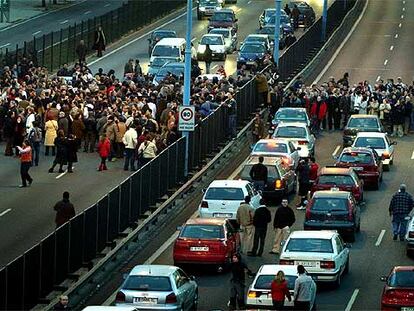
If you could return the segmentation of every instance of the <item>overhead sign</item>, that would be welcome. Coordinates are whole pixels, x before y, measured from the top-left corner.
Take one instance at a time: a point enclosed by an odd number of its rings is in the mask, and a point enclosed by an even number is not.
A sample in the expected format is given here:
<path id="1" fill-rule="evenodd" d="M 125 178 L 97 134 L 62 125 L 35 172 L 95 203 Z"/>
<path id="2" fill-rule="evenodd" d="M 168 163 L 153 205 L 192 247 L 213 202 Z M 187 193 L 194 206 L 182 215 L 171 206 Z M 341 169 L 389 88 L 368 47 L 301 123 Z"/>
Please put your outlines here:
<path id="1" fill-rule="evenodd" d="M 178 130 L 181 131 L 194 131 L 195 123 L 195 107 L 193 106 L 179 106 L 179 115 Z"/>

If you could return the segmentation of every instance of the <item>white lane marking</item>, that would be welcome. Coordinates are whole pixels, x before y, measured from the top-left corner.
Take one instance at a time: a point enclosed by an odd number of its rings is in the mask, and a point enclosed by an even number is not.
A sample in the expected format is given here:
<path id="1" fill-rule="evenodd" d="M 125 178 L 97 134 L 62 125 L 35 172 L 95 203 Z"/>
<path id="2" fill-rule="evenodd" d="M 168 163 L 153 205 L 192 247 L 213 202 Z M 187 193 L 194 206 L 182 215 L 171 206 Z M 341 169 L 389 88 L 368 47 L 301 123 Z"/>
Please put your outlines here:
<path id="1" fill-rule="evenodd" d="M 211 69 L 214 69 L 218 67 L 218 65 L 214 65 Z"/>
<path id="2" fill-rule="evenodd" d="M 401 19 L 404 19 L 404 15 L 401 15 Z"/>
<path id="3" fill-rule="evenodd" d="M 241 11 L 243 10 L 240 8 L 239 8 L 234 11 L 237 13 Z"/>
<path id="4" fill-rule="evenodd" d="M 247 2 L 247 4 L 251 4 L 252 1 L 251 0 Z"/>
<path id="5" fill-rule="evenodd" d="M 35 36 L 43 31 L 40 30 L 31 34 L 34 36 Z"/>
<path id="6" fill-rule="evenodd" d="M 9 209 L 7 209 L 4 211 L 0 213 L 0 217 L 4 216 L 6 214 L 12 210 L 10 207 Z"/>
<path id="7" fill-rule="evenodd" d="M 413 160 L 414 158 L 414 151 L 413 151 L 411 156 L 411 160 Z"/>
<path id="8" fill-rule="evenodd" d="M 383 231 L 382 229 L 376 241 L 375 246 L 377 246 L 378 247 L 381 243 L 386 231 L 386 230 L 383 229 Z"/>
<path id="9" fill-rule="evenodd" d="M 405 7 L 404 8 L 403 6 L 402 11 L 405 11 Z"/>
<path id="10" fill-rule="evenodd" d="M 393 51 L 394 47 L 393 44 L 390 48 L 390 51 Z"/>
<path id="11" fill-rule="evenodd" d="M 65 20 L 61 22 L 59 23 L 62 24 L 68 23 L 69 20 Z"/>
<path id="12" fill-rule="evenodd" d="M 6 47 L 10 45 L 10 43 L 6 43 L 8 44 L 5 44 L 1 46 L 0 47 L 1 48 L 2 48 Z"/>
<path id="13" fill-rule="evenodd" d="M 91 11 L 87 11 L 83 14 L 86 15 L 91 13 Z"/>
<path id="14" fill-rule="evenodd" d="M 380 82 L 379 81 L 381 78 L 381 76 L 379 75 L 376 80 L 376 82 Z"/>
<path id="15" fill-rule="evenodd" d="M 402 27 L 402 23 L 399 23 L 398 27 L 401 28 Z"/>
<path id="16" fill-rule="evenodd" d="M 185 16 L 187 12 L 185 12 L 159 26 L 132 40 L 124 44 L 110 52 L 97 59 L 90 62 L 89 64 L 90 66 L 95 64 L 112 55 L 132 44 L 136 42 L 149 35 L 155 30 L 161 29 L 170 24 Z M 194 11 L 197 8 L 193 8 Z"/>
<path id="17" fill-rule="evenodd" d="M 350 31 L 345 38 L 341 44 L 337 49 L 327 64 L 317 77 L 313 83 L 314 84 L 318 84 L 319 81 L 327 71 L 335 60 L 340 52 L 343 48 L 351 36 L 362 19 L 368 6 L 369 2 L 369 0 L 367 0 L 363 9 L 363 10 L 357 20 L 354 24 Z"/>
<path id="18" fill-rule="evenodd" d="M 342 146 L 338 145 L 337 146 L 332 154 L 332 156 L 335 156 L 341 147 Z"/>
<path id="19" fill-rule="evenodd" d="M 386 66 L 388 62 L 388 60 L 387 58 L 384 62 L 384 66 Z"/>
<path id="20" fill-rule="evenodd" d="M 352 308 L 353 304 L 354 304 L 359 293 L 359 289 L 355 289 L 345 309 L 345 311 L 350 311 Z"/>
<path id="21" fill-rule="evenodd" d="M 68 172 L 67 168 L 65 171 L 57 176 L 56 175 L 56 179 L 59 179 L 68 173 Z M 72 168 L 73 171 L 74 167 L 74 165 Z"/>
<path id="22" fill-rule="evenodd" d="M 404 4 L 407 2 L 404 0 L 403 3 Z"/>
<path id="23" fill-rule="evenodd" d="M 105 5 L 103 6 L 105 7 L 109 7 L 110 5 L 110 3 L 109 3 Z"/>
<path id="24" fill-rule="evenodd" d="M 191 39 L 191 42 L 193 42 L 198 38 L 195 37 Z"/>
<path id="25" fill-rule="evenodd" d="M 399 35 L 397 34 L 396 33 L 394 38 L 396 38 L 397 39 Z"/>

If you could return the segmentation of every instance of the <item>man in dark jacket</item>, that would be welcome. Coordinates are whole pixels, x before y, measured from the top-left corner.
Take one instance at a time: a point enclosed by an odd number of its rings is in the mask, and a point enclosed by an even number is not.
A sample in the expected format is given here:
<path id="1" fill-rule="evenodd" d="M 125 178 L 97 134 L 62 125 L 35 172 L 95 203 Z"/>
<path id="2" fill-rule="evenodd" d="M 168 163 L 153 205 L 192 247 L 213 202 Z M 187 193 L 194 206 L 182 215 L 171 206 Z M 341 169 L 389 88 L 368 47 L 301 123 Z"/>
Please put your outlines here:
<path id="1" fill-rule="evenodd" d="M 404 236 L 406 233 L 407 220 L 405 219 L 410 213 L 413 209 L 414 205 L 414 201 L 412 197 L 406 190 L 406 184 L 401 184 L 397 193 L 394 194 L 391 200 L 389 207 L 389 213 L 392 218 L 393 240 L 397 240 L 398 234 L 401 241 L 404 241 Z"/>
<path id="2" fill-rule="evenodd" d="M 86 60 L 87 48 L 85 44 L 84 40 L 80 40 L 80 41 L 76 48 L 76 53 L 78 57 L 79 63 L 81 65 L 86 64 Z"/>
<path id="3" fill-rule="evenodd" d="M 299 164 L 297 168 L 298 175 L 299 189 L 298 194 L 301 198 L 301 200 L 296 206 L 298 210 L 302 210 L 306 208 L 307 200 L 308 193 L 310 189 L 310 178 L 309 174 L 310 172 L 310 168 L 307 157 L 299 162 Z"/>
<path id="4" fill-rule="evenodd" d="M 231 269 L 232 277 L 230 281 L 231 282 L 230 293 L 229 310 L 243 310 L 245 307 L 245 302 L 244 298 L 245 294 L 245 272 L 247 271 L 249 275 L 254 275 L 253 273 L 242 260 L 240 254 L 234 254 L 232 258 Z M 236 307 L 238 303 L 238 308 Z"/>
<path id="5" fill-rule="evenodd" d="M 272 222 L 271 221 L 271 214 L 269 210 L 265 204 L 265 200 L 262 198 L 260 201 L 260 206 L 256 210 L 253 217 L 254 235 L 253 247 L 251 252 L 248 252 L 248 256 L 262 256 L 263 251 L 264 247 L 267 230 L 268 223 Z"/>
<path id="6" fill-rule="evenodd" d="M 206 48 L 204 54 L 204 60 L 206 64 L 206 74 L 209 74 L 210 72 L 210 68 L 212 60 L 212 51 L 209 45 L 207 43 Z"/>
<path id="7" fill-rule="evenodd" d="M 263 191 L 267 181 L 268 177 L 268 172 L 267 167 L 263 164 L 264 160 L 264 156 L 260 156 L 259 159 L 259 163 L 254 164 L 251 169 L 249 174 L 253 182 L 256 189 L 259 190 Z"/>
<path id="8" fill-rule="evenodd" d="M 295 220 L 295 216 L 293 211 L 288 205 L 288 199 L 283 199 L 280 207 L 276 211 L 274 218 L 273 226 L 275 231 L 275 237 L 274 244 L 272 249 L 271 254 L 279 254 L 282 241 L 286 240 L 290 232 L 290 227 L 294 224 Z"/>
<path id="9" fill-rule="evenodd" d="M 56 228 L 57 228 L 69 221 L 71 218 L 75 216 L 75 210 L 73 205 L 69 200 L 69 192 L 65 191 L 63 194 L 63 200 L 60 201 L 55 204 L 54 209 L 56 212 L 56 219 L 55 217 Z"/>

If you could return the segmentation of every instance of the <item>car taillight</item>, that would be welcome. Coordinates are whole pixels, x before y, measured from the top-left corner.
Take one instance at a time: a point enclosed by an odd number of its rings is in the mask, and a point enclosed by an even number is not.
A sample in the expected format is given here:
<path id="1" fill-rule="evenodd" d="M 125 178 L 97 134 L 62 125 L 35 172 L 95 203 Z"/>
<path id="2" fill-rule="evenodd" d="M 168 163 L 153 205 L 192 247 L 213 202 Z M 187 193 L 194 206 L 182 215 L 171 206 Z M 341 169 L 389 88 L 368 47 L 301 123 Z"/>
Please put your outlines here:
<path id="1" fill-rule="evenodd" d="M 168 295 L 167 294 L 165 301 L 166 304 L 177 303 L 177 298 L 175 294 L 176 293 L 172 293 Z"/>
<path id="2" fill-rule="evenodd" d="M 248 294 L 248 298 L 254 298 L 259 297 L 258 293 L 255 291 L 249 291 Z"/>
<path id="3" fill-rule="evenodd" d="M 208 208 L 209 206 L 208 207 L 208 202 L 206 201 L 202 201 L 200 207 L 203 208 Z"/>
<path id="4" fill-rule="evenodd" d="M 115 301 L 118 302 L 125 302 L 126 298 L 124 293 L 122 292 L 118 292 L 116 295 Z"/>
<path id="5" fill-rule="evenodd" d="M 390 156 L 389 152 L 383 152 L 382 156 L 384 160 L 385 159 L 389 159 L 390 157 Z"/>
<path id="6" fill-rule="evenodd" d="M 321 261 L 320 264 L 320 268 L 323 269 L 335 269 L 335 262 L 333 261 Z"/>
<path id="7" fill-rule="evenodd" d="M 289 260 L 281 259 L 279 262 L 280 265 L 294 265 L 294 261 L 293 260 Z"/>
<path id="8" fill-rule="evenodd" d="M 307 145 L 309 142 L 305 140 L 299 140 L 298 143 L 300 145 Z"/>
<path id="9" fill-rule="evenodd" d="M 409 231 L 408 236 L 410 238 L 414 238 L 414 231 Z"/>
<path id="10" fill-rule="evenodd" d="M 277 179 L 275 182 L 275 189 L 279 189 L 283 188 L 283 180 Z"/>
<path id="11" fill-rule="evenodd" d="M 284 156 L 280 159 L 282 159 L 282 163 L 288 166 L 292 165 L 293 161 L 292 158 L 285 156 Z"/>
<path id="12" fill-rule="evenodd" d="M 349 221 L 353 221 L 354 216 L 353 215 L 352 205 L 351 202 L 348 202 L 348 219 Z"/>

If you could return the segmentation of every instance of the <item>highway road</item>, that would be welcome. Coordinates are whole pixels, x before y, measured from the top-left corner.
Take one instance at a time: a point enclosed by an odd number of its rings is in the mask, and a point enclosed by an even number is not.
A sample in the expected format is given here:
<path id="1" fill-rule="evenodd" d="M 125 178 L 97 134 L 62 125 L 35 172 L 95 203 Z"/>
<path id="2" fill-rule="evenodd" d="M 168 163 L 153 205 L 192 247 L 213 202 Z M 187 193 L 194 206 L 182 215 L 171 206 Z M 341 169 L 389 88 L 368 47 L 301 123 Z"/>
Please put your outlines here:
<path id="1" fill-rule="evenodd" d="M 391 196 L 402 182 L 407 184 L 409 192 L 414 193 L 414 178 L 413 145 L 414 139 L 412 135 L 397 140 L 396 157 L 390 172 L 386 172 L 379 191 L 365 191 L 366 203 L 362 210 L 361 232 L 352 246 L 350 256 L 350 274 L 345 276 L 339 289 L 334 289 L 327 285 L 318 287 L 317 302 L 319 310 L 378 310 L 380 306 L 380 297 L 383 283 L 379 280 L 380 276 L 386 275 L 393 266 L 414 264 L 414 259 L 406 257 L 404 242 L 392 240 L 391 228 L 388 207 Z M 392 1 L 370 0 L 364 16 L 347 42 L 316 82 L 326 81 L 330 76 L 339 77 L 346 71 L 350 73 L 351 84 L 365 79 L 373 82 L 379 77 L 384 78 L 401 76 L 406 82 L 411 83 L 413 71 L 413 58 L 409 57 L 414 45 L 412 37 L 414 3 L 402 0 Z M 161 232 L 158 239 L 136 259 L 120 270 L 110 283 L 101 288 L 100 292 L 89 300 L 88 304 L 99 304 L 111 301 L 110 297 L 122 283 L 122 273 L 126 273 L 133 265 L 145 263 L 172 264 L 172 244 L 175 225 L 186 220 L 184 216 L 171 223 L 170 227 Z M 200 297 L 199 310 L 215 309 L 227 309 L 229 273 L 219 274 L 199 268 L 191 269 L 190 273 L 195 275 L 200 288 Z M 324 132 L 317 141 L 316 152 L 316 159 L 321 166 L 333 164 L 332 153 L 342 145 L 341 135 L 339 131 Z M 278 258 L 268 253 L 273 235 L 269 230 L 264 257 L 247 258 L 247 263 L 253 270 L 264 264 L 277 262 Z M 298 230 L 303 228 L 304 212 L 295 210 L 297 220 L 293 229 Z M 185 216 L 189 217 L 196 209 L 196 205 L 187 208 Z M 230 174 L 219 177 L 227 178 Z M 272 206 L 272 212 L 276 209 Z"/>

